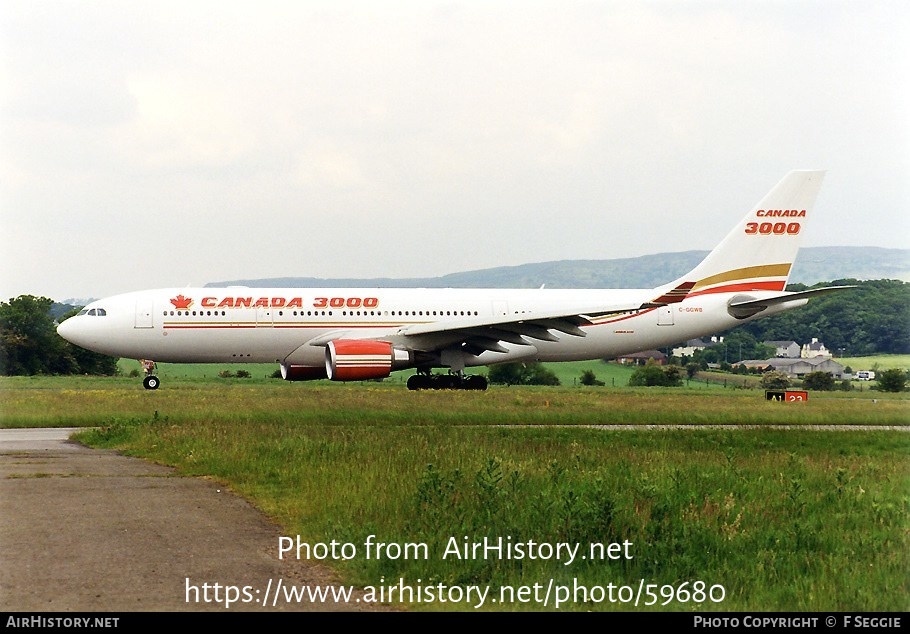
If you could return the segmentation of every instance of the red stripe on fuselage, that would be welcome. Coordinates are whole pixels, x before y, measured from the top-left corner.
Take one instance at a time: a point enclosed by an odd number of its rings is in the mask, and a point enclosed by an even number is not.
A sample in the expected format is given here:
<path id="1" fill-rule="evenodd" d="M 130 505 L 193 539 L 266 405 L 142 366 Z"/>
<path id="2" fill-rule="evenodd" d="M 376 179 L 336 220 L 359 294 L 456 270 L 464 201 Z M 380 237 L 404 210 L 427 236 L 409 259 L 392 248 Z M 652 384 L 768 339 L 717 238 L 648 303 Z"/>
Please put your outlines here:
<path id="1" fill-rule="evenodd" d="M 236 324 L 163 324 L 163 329 L 248 329 L 265 328 L 288 329 L 306 329 L 345 328 L 356 329 L 389 328 L 400 327 L 404 324 L 385 324 L 381 323 L 377 324 L 355 324 L 334 322 L 318 324 L 285 324 L 265 322 L 261 324 L 250 323 Z"/>

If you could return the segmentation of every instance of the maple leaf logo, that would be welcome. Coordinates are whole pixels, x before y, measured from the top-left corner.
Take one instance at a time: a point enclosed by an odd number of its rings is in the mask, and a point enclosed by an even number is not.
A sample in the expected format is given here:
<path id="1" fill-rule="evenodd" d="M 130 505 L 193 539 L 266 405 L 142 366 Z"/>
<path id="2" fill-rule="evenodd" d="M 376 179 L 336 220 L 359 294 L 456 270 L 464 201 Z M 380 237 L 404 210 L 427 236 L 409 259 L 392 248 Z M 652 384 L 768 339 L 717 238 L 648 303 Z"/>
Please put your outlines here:
<path id="1" fill-rule="evenodd" d="M 184 310 L 190 308 L 193 302 L 192 298 L 185 298 L 182 294 L 178 294 L 175 298 L 169 299 L 175 308 L 179 310 Z"/>

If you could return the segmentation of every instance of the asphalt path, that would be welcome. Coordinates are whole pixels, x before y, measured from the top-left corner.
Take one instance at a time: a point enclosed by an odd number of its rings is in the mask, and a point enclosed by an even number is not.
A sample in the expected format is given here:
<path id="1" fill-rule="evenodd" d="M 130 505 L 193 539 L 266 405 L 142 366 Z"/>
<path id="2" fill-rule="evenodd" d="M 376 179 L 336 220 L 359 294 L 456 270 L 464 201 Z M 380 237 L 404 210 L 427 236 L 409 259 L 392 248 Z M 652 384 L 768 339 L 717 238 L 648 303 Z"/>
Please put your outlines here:
<path id="1" fill-rule="evenodd" d="M 332 570 L 312 562 L 278 558 L 279 529 L 247 501 L 207 479 L 176 476 L 173 469 L 104 450 L 90 449 L 68 439 L 74 429 L 0 429 L 0 612 L 118 612 L 141 611 L 175 612 L 298 611 L 387 611 L 389 607 L 362 601 L 363 594 L 355 592 L 348 601 L 274 601 L 279 580 L 287 586 L 343 589 Z M 238 599 L 225 607 L 232 594 Z"/>

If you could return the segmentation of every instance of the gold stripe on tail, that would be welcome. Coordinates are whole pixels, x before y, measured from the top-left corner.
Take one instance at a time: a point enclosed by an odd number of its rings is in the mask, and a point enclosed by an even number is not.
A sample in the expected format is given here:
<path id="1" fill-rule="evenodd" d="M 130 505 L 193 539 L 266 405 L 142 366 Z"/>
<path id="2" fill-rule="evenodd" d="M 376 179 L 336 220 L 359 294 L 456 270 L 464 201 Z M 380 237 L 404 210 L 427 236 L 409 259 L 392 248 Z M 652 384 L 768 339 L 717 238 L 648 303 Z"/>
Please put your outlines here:
<path id="1" fill-rule="evenodd" d="M 790 263 L 785 263 L 781 264 L 765 265 L 754 266 L 731 270 L 702 279 L 697 282 L 692 290 L 697 290 L 720 283 L 750 279 L 773 277 L 782 277 L 786 278 L 789 274 L 792 264 Z"/>

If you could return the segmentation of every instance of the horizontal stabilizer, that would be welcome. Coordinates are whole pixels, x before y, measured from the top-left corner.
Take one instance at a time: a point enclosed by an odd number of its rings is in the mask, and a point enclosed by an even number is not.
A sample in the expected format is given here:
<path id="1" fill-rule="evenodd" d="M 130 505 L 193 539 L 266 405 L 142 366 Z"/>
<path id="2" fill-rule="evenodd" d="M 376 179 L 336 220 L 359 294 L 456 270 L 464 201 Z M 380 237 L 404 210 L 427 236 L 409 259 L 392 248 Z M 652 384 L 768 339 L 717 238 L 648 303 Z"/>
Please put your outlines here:
<path id="1" fill-rule="evenodd" d="M 740 319 L 752 316 L 766 309 L 771 306 L 805 299 L 834 292 L 856 288 L 856 286 L 836 286 L 789 293 L 763 298 L 757 298 L 747 295 L 737 295 L 728 303 L 728 310 L 731 315 Z"/>

